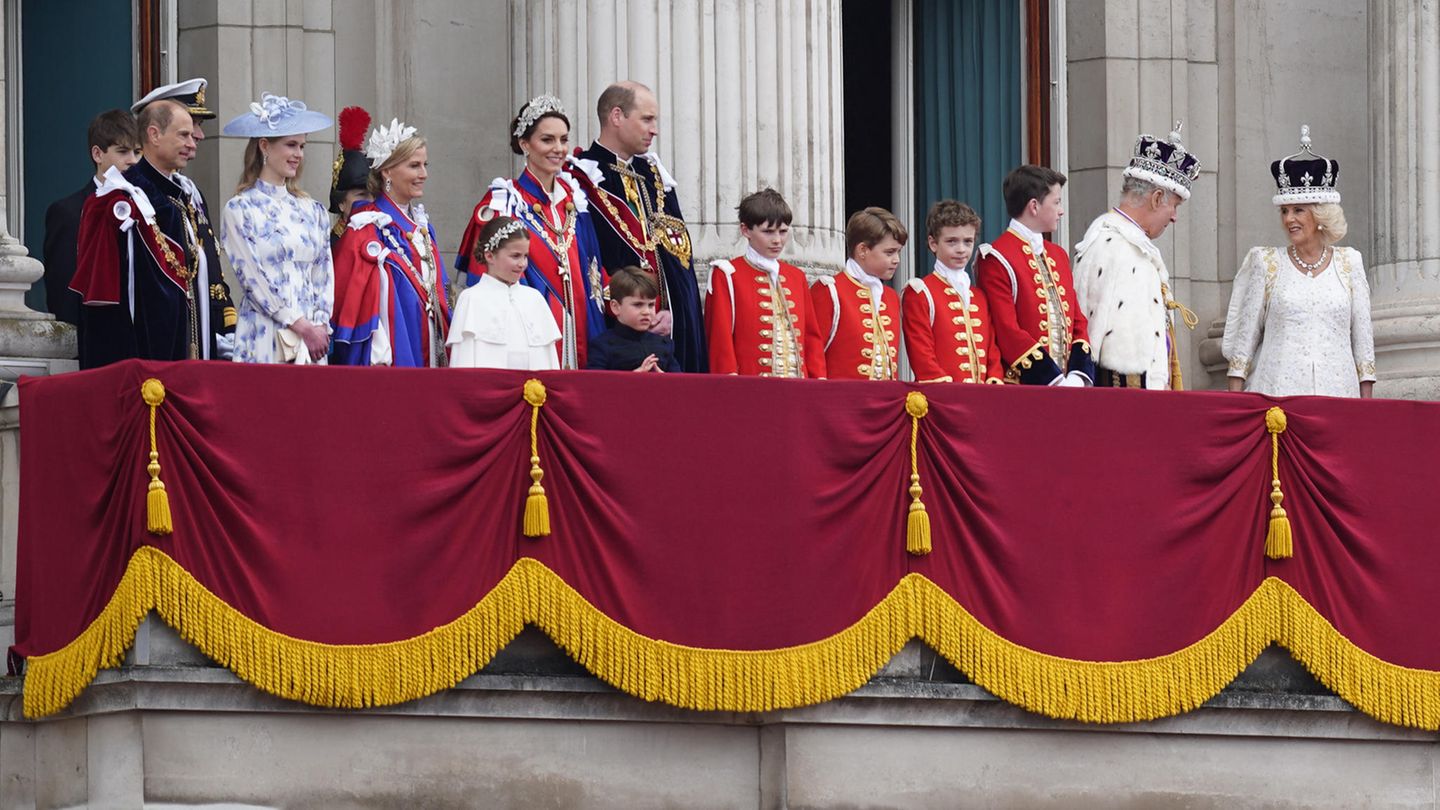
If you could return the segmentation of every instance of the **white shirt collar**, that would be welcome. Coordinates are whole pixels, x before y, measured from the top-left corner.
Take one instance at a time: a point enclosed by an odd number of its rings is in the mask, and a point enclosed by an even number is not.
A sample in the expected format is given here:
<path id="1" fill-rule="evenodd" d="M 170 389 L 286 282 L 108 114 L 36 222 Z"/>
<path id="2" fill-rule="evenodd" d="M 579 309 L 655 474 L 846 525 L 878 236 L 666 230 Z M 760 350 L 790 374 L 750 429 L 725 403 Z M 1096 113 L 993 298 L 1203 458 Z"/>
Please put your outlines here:
<path id="1" fill-rule="evenodd" d="M 869 288 L 874 298 L 879 299 L 882 293 L 884 281 L 865 272 L 853 258 L 847 260 L 844 272 L 857 282 Z"/>
<path id="2" fill-rule="evenodd" d="M 968 303 L 971 282 L 966 268 L 951 269 L 937 259 L 934 265 L 934 270 L 962 295 Z"/>
<path id="3" fill-rule="evenodd" d="M 1044 236 L 1034 231 L 1016 219 L 1011 218 L 1008 228 L 1013 230 L 1026 241 L 1037 255 L 1044 252 Z"/>
<path id="4" fill-rule="evenodd" d="M 509 292 L 514 285 L 508 284 L 487 272 L 481 275 L 477 285 L 487 287 L 492 287 Z"/>
<path id="5" fill-rule="evenodd" d="M 778 277 L 780 270 L 780 264 L 778 260 L 773 259 L 763 256 L 759 253 L 751 246 L 747 244 L 744 256 L 745 261 L 753 267 L 763 270 L 770 275 L 772 279 Z"/>

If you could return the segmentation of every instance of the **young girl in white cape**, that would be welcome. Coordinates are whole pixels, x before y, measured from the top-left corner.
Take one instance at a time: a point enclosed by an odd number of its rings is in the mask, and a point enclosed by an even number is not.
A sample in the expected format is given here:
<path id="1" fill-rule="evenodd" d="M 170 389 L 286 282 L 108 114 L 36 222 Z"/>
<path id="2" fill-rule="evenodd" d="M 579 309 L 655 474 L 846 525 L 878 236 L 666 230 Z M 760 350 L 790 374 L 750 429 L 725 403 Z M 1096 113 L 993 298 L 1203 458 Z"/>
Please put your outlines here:
<path id="1" fill-rule="evenodd" d="M 529 232 L 519 220 L 497 215 L 485 225 L 476 243 L 474 259 L 485 267 L 480 280 L 459 295 L 447 341 L 452 367 L 548 370 L 559 368 L 556 344 L 562 337 L 550 307 L 539 291 L 519 283 L 527 268 L 530 245 Z"/>

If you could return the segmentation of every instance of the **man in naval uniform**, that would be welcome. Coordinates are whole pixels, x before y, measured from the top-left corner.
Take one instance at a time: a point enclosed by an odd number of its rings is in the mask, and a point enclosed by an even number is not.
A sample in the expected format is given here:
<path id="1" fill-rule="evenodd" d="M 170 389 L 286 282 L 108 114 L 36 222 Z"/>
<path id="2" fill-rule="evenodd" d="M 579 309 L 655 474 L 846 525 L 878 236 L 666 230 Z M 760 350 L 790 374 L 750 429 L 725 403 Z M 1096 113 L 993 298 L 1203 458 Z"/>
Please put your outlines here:
<path id="1" fill-rule="evenodd" d="M 636 82 L 620 82 L 605 89 L 597 104 L 601 133 L 588 150 L 577 150 L 570 169 L 589 197 L 604 265 L 610 272 L 626 266 L 637 266 L 655 278 L 661 289 L 661 316 L 654 331 L 672 334 L 676 356 L 685 372 L 706 372 L 708 361 L 698 285 L 692 262 L 692 246 L 676 192 L 676 183 L 650 148 L 658 132 L 658 104 L 651 90 Z"/>
<path id="2" fill-rule="evenodd" d="M 1190 197 L 1191 185 L 1200 173 L 1200 162 L 1182 146 L 1179 121 L 1166 142 L 1149 135 L 1138 136 L 1130 162 L 1124 171 L 1120 203 L 1093 221 L 1075 251 L 1074 279 L 1077 301 L 1089 325 L 1090 342 L 1097 369 L 1096 386 L 1182 390 L 1172 310 L 1179 310 L 1186 325 L 1194 329 L 1196 316 L 1173 299 L 1169 274 L 1159 248 L 1154 243 L 1175 220 L 1179 206 Z"/>
<path id="3" fill-rule="evenodd" d="M 106 172 L 94 196 L 85 203 L 79 231 L 78 269 L 71 286 L 83 299 L 78 333 L 81 368 L 94 368 L 131 357 L 160 360 L 228 359 L 233 348 L 235 311 L 220 263 L 208 208 L 196 185 L 181 173 L 196 153 L 198 121 L 215 115 L 205 108 L 205 79 L 195 79 L 155 90 L 135 104 L 144 156 L 130 170 Z"/>

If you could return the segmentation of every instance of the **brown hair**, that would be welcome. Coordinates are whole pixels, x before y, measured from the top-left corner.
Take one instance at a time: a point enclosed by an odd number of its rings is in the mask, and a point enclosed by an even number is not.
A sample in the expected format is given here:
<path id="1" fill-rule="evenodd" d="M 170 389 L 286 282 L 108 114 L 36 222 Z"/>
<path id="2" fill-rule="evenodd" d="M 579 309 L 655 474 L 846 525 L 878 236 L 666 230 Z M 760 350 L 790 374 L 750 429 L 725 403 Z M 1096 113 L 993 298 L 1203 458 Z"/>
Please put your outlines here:
<path id="1" fill-rule="evenodd" d="M 791 208 L 779 192 L 771 188 L 765 188 L 745 196 L 737 208 L 741 224 L 753 228 L 768 224 L 775 225 L 790 225 L 793 217 Z"/>
<path id="2" fill-rule="evenodd" d="M 609 292 L 611 301 L 619 302 L 628 297 L 637 297 L 643 299 L 658 299 L 660 292 L 659 284 L 651 276 L 638 268 L 633 266 L 627 266 L 614 271 L 610 277 Z"/>
<path id="3" fill-rule="evenodd" d="M 497 232 L 508 225 L 519 221 L 513 218 L 504 216 L 496 216 L 484 225 L 476 239 L 473 254 L 474 260 L 482 264 L 486 263 L 484 255 L 487 245 Z M 529 240 L 529 232 L 523 225 L 505 237 L 493 248 L 491 252 L 498 250 L 511 242 L 519 240 Z"/>
<path id="4" fill-rule="evenodd" d="M 263 154 L 258 146 L 261 139 L 271 143 L 281 138 L 250 138 L 245 149 L 241 176 L 234 193 L 240 193 L 254 186 L 260 175 L 264 162 Z M 299 183 L 304 167 L 303 157 L 294 177 L 286 179 L 284 184 L 288 192 L 300 199 L 308 199 L 309 195 L 300 187 Z"/>
<path id="5" fill-rule="evenodd" d="M 600 125 L 604 126 L 612 109 L 619 108 L 622 114 L 628 117 L 635 108 L 637 91 L 644 89 L 649 90 L 645 86 L 633 81 L 624 81 L 611 84 L 603 91 L 597 101 L 596 110 Z"/>
<path id="6" fill-rule="evenodd" d="M 114 109 L 98 114 L 89 124 L 87 131 L 88 146 L 98 148 L 103 152 L 116 145 L 127 146 L 139 150 L 141 146 L 140 131 L 135 117 L 128 110 Z"/>
<path id="7" fill-rule="evenodd" d="M 367 177 L 366 190 L 370 200 L 379 200 L 381 195 L 385 193 L 385 178 L 381 175 L 381 171 L 392 168 L 410 159 L 417 150 L 427 145 L 425 139 L 419 136 L 415 135 L 399 143 L 388 158 L 379 166 L 372 169 Z"/>
<path id="8" fill-rule="evenodd" d="M 846 243 L 847 257 L 852 257 L 856 248 L 862 244 L 872 247 L 882 241 L 888 236 L 893 238 L 903 246 L 908 240 L 908 233 L 903 223 L 892 213 L 884 208 L 872 206 L 852 214 L 846 224 Z"/>
<path id="9" fill-rule="evenodd" d="M 1032 199 L 1042 201 L 1050 192 L 1051 187 L 1057 185 L 1063 186 L 1068 180 L 1064 174 L 1049 168 L 1027 164 L 1012 170 L 1005 178 L 1002 185 L 1002 191 L 1006 204 L 1008 216 L 1018 218 L 1025 210 Z"/>
<path id="10" fill-rule="evenodd" d="M 163 133 L 167 131 L 177 113 L 183 113 L 190 117 L 189 109 L 177 102 L 167 99 L 163 99 L 151 103 L 142 108 L 138 116 L 137 129 L 142 148 L 148 139 L 148 130 L 152 125 Z"/>
<path id="11" fill-rule="evenodd" d="M 946 199 L 933 204 L 927 215 L 926 222 L 927 235 L 932 238 L 938 238 L 942 230 L 949 227 L 972 225 L 978 230 L 982 220 L 975 211 L 967 204 L 953 200 Z"/>

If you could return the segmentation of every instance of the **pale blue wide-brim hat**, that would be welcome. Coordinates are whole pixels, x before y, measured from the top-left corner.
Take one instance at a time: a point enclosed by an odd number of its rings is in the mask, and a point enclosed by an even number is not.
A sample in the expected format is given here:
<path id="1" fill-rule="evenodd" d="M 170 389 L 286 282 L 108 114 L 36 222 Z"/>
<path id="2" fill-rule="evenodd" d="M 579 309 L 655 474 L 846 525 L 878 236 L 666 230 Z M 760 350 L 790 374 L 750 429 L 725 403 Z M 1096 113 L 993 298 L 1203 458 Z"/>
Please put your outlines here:
<path id="1" fill-rule="evenodd" d="M 272 138 L 312 133 L 332 127 L 332 119 L 321 113 L 309 110 L 303 102 L 265 92 L 259 102 L 250 103 L 250 111 L 235 118 L 225 125 L 222 131 L 224 135 L 252 138 Z"/>

